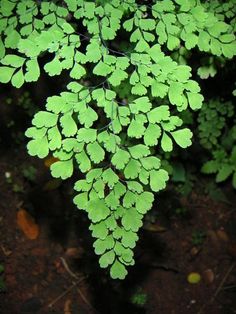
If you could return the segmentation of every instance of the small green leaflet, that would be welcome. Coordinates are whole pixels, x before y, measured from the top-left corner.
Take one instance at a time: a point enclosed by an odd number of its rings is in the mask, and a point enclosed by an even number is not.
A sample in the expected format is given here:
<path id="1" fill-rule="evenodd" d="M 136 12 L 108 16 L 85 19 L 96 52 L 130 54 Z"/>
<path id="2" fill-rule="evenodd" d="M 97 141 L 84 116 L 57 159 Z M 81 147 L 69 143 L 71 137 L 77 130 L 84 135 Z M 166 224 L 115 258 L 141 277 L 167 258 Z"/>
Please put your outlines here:
<path id="1" fill-rule="evenodd" d="M 52 164 L 51 167 L 50 166 L 52 176 L 56 178 L 66 179 L 72 176 L 73 172 L 73 163 L 72 159 L 68 159 L 70 160 L 62 161 L 58 161 Z"/>
<path id="2" fill-rule="evenodd" d="M 110 211 L 108 207 L 106 205 L 104 199 L 100 199 L 98 198 L 89 201 L 87 207 L 88 212 L 88 216 L 94 224 L 95 223 L 99 222 L 104 219 L 107 218 L 110 213 Z"/>
<path id="3" fill-rule="evenodd" d="M 186 128 L 172 132 L 171 133 L 175 141 L 181 148 L 185 148 L 189 147 L 192 143 L 191 139 L 193 134 L 192 133 L 189 129 Z"/>
<path id="4" fill-rule="evenodd" d="M 116 153 L 113 156 L 111 160 L 112 164 L 118 169 L 123 169 L 128 162 L 130 158 L 130 154 L 126 151 L 122 149 L 118 149 Z"/>

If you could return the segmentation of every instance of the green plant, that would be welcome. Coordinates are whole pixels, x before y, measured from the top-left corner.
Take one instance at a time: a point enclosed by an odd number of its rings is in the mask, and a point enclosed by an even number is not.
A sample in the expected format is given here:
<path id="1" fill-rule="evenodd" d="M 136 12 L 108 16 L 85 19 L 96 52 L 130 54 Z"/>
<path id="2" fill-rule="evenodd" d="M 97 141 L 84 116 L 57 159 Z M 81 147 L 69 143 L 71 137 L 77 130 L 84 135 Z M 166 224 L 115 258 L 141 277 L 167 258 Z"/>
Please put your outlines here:
<path id="1" fill-rule="evenodd" d="M 211 156 L 210 160 L 205 162 L 202 167 L 202 172 L 208 174 L 216 174 L 216 182 L 219 183 L 224 181 L 232 175 L 232 183 L 234 188 L 236 188 L 236 122 L 234 116 L 234 107 L 232 101 L 225 102 L 221 102 L 218 100 L 212 100 L 208 105 L 204 104 L 201 110 L 198 118 L 199 126 L 198 125 L 200 142 L 204 148 L 208 150 Z"/>
<path id="2" fill-rule="evenodd" d="M 133 0 L 102 0 L 92 1 L 76 0 L 52 1 L 14 0 L 0 0 L 0 29 L 2 36 L 0 42 L 0 83 L 10 83 L 18 89 L 25 82 L 33 82 L 37 81 L 43 68 L 49 76 L 61 75 L 67 80 L 67 87 L 58 95 L 48 97 L 45 110 L 36 113 L 26 134 L 30 140 L 27 147 L 30 155 L 44 158 L 50 153 L 60 160 L 51 165 L 52 176 L 56 178 L 67 179 L 75 172 L 83 172 L 84 178 L 75 183 L 76 194 L 74 201 L 78 208 L 86 211 L 91 222 L 90 229 L 95 240 L 94 245 L 95 253 L 100 255 L 99 263 L 102 268 L 110 267 L 111 278 L 124 279 L 127 274 L 126 267 L 134 264 L 133 251 L 138 239 L 138 231 L 142 225 L 143 217 L 152 206 L 155 193 L 165 188 L 169 176 L 162 166 L 161 151 L 171 153 L 175 144 L 184 149 L 191 145 L 192 132 L 182 124 L 181 112 L 188 110 L 197 110 L 201 108 L 203 99 L 198 83 L 192 79 L 191 68 L 188 64 L 188 51 L 199 50 L 203 53 L 232 58 L 235 53 L 235 38 L 233 32 L 232 20 L 228 21 L 228 11 L 217 12 L 220 1 L 211 2 L 192 0 L 173 0 L 156 1 L 152 4 Z M 41 67 L 38 60 L 41 56 L 45 64 Z M 236 0 L 230 0 L 231 8 Z M 70 75 L 65 77 L 65 72 Z"/>
<path id="3" fill-rule="evenodd" d="M 34 166 L 30 165 L 31 166 L 24 166 L 22 170 L 22 173 L 24 177 L 28 180 L 32 182 L 35 182 L 36 178 L 37 170 Z"/>
<path id="4" fill-rule="evenodd" d="M 194 231 L 192 234 L 192 244 L 195 245 L 199 246 L 203 244 L 206 237 L 206 236 L 205 232 L 201 231 L 197 230 L 199 231 Z"/>
<path id="5" fill-rule="evenodd" d="M 147 294 L 144 292 L 143 292 L 142 288 L 138 288 L 132 295 L 130 299 L 132 304 L 137 305 L 135 306 L 143 307 L 147 302 Z"/>

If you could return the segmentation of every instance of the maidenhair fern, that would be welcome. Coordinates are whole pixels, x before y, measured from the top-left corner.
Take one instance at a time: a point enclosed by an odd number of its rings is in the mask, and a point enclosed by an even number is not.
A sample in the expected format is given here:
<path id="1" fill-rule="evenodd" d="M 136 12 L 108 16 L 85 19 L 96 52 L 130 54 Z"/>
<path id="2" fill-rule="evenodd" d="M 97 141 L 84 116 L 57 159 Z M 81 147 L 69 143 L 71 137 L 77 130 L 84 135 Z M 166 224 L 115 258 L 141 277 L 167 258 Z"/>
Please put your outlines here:
<path id="1" fill-rule="evenodd" d="M 184 62 L 185 58 L 174 57 L 175 52 L 187 52 L 194 48 L 204 53 L 232 58 L 236 51 L 234 32 L 235 26 L 230 12 L 234 9 L 236 1 L 232 0 L 219 11 L 220 1 L 179 0 L 152 1 L 150 5 L 143 1 L 127 0 L 104 0 L 90 1 L 78 0 L 50 1 L 16 0 L 0 0 L 0 7 L 0 83 L 10 83 L 19 89 L 25 82 L 36 82 L 42 69 L 38 59 L 47 54 L 46 62 L 43 67 L 48 75 L 53 76 L 68 73 L 70 79 L 65 90 L 59 94 L 48 98 L 45 110 L 36 113 L 26 134 L 29 139 L 28 150 L 30 155 L 43 158 L 50 154 L 59 159 L 51 167 L 52 176 L 64 179 L 71 177 L 73 173 L 83 173 L 85 177 L 75 183 L 76 194 L 74 201 L 78 208 L 86 211 L 91 222 L 90 229 L 95 240 L 94 245 L 95 253 L 100 256 L 99 263 L 102 268 L 109 267 L 112 278 L 124 279 L 127 274 L 127 266 L 134 264 L 133 251 L 138 239 L 137 233 L 142 225 L 143 217 L 152 206 L 154 199 L 154 193 L 164 189 L 168 180 L 168 172 L 162 168 L 159 152 L 171 152 L 175 144 L 184 149 L 191 145 L 192 132 L 184 126 L 179 113 L 188 109 L 196 110 L 201 108 L 203 99 L 198 83 L 191 78 L 191 67 Z"/>

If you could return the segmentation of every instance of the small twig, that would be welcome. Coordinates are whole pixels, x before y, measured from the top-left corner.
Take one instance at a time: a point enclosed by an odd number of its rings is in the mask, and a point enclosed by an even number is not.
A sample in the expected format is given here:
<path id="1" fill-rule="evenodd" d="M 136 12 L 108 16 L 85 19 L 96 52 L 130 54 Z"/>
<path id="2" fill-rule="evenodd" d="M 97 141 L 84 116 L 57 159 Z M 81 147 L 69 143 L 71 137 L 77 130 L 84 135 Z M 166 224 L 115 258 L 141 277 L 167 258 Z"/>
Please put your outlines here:
<path id="1" fill-rule="evenodd" d="M 66 295 L 75 287 L 86 278 L 84 277 L 80 279 L 75 282 L 62 293 L 51 302 L 48 306 L 49 308 L 53 307 L 56 303 Z"/>
<path id="2" fill-rule="evenodd" d="M 236 264 L 236 263 L 232 263 L 225 275 L 222 280 L 214 294 L 211 300 L 212 303 L 217 296 L 225 283 L 228 277 L 234 268 Z"/>
<path id="3" fill-rule="evenodd" d="M 60 259 L 64 267 L 71 277 L 78 279 L 78 276 L 73 272 L 71 270 L 68 265 L 66 261 L 63 257 L 60 257 Z M 81 298 L 90 309 L 92 309 L 97 312 L 95 308 L 92 305 L 87 299 L 78 286 L 77 289 L 77 290 L 79 294 L 81 297 Z M 73 283 L 73 287 L 77 286 L 77 282 Z"/>
<path id="4" fill-rule="evenodd" d="M 199 314 L 203 313 L 203 311 L 207 305 L 208 305 L 214 302 L 214 301 L 219 293 L 222 289 L 222 288 L 230 274 L 236 265 L 235 261 L 234 263 L 231 264 L 225 275 L 221 281 L 213 296 L 212 297 L 209 302 L 206 303 L 202 306 L 197 314 Z"/>
<path id="5" fill-rule="evenodd" d="M 81 289 L 77 288 L 77 292 L 78 292 L 81 298 L 88 307 L 97 313 L 98 313 L 98 312 L 87 299 L 83 293 L 82 293 Z"/>
<path id="6" fill-rule="evenodd" d="M 75 273 L 71 271 L 66 261 L 63 257 L 60 257 L 60 259 L 63 265 L 66 270 L 70 275 L 72 277 L 76 279 L 78 279 L 78 277 Z"/>
<path id="7" fill-rule="evenodd" d="M 229 285 L 222 288 L 222 290 L 227 291 L 228 290 L 235 289 L 236 287 L 235 283 L 234 285 Z"/>

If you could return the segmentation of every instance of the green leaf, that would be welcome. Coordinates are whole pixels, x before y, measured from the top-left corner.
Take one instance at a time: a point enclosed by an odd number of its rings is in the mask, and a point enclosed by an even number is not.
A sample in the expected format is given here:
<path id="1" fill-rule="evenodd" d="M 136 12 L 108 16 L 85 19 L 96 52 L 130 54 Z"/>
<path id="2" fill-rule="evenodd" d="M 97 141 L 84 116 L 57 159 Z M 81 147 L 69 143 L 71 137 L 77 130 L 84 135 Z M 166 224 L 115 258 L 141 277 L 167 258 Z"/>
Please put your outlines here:
<path id="1" fill-rule="evenodd" d="M 208 51 L 210 47 L 209 43 L 210 41 L 210 35 L 205 31 L 200 31 L 198 39 L 198 46 L 201 51 L 203 51 L 208 52 Z"/>
<path id="2" fill-rule="evenodd" d="M 126 189 L 125 185 L 120 182 L 117 182 L 114 187 L 114 192 L 116 196 L 117 198 L 118 196 L 118 198 L 125 194 L 126 190 Z"/>
<path id="3" fill-rule="evenodd" d="M 133 249 L 135 246 L 138 239 L 138 237 L 136 233 L 137 232 L 130 231 L 132 230 L 126 231 L 127 230 L 122 230 L 121 235 L 122 239 L 121 240 L 122 245 L 125 247 L 127 247 Z"/>
<path id="4" fill-rule="evenodd" d="M 140 159 L 142 157 L 148 156 L 150 153 L 150 151 L 148 147 L 142 144 L 139 144 L 128 148 L 130 153 L 132 157 L 136 159 Z"/>
<path id="5" fill-rule="evenodd" d="M 89 171 L 91 167 L 91 163 L 90 160 L 85 152 L 86 151 L 83 151 L 75 155 L 76 160 L 79 165 L 79 169 L 83 172 L 85 172 Z"/>
<path id="6" fill-rule="evenodd" d="M 107 169 L 103 172 L 103 173 L 102 177 L 105 183 L 107 183 L 110 188 L 113 188 L 115 184 L 119 181 L 119 177 L 117 175 L 111 168 Z"/>
<path id="7" fill-rule="evenodd" d="M 231 165 L 227 164 L 223 164 L 219 170 L 218 174 L 217 172 L 216 181 L 217 183 L 225 181 L 233 172 L 233 167 Z"/>
<path id="8" fill-rule="evenodd" d="M 50 150 L 53 150 L 61 148 L 62 142 L 62 138 L 57 126 L 56 126 L 52 128 L 51 127 L 48 131 L 48 135 L 49 145 Z"/>
<path id="9" fill-rule="evenodd" d="M 113 210 L 115 210 L 120 204 L 119 200 L 113 192 L 111 192 L 107 197 L 106 195 L 105 201 L 107 206 Z"/>
<path id="10" fill-rule="evenodd" d="M 84 67 L 77 63 L 75 63 L 75 64 L 71 71 L 70 72 L 70 77 L 74 79 L 79 79 L 86 74 L 86 69 L 85 71 Z"/>
<path id="11" fill-rule="evenodd" d="M 142 225 L 142 219 L 143 215 L 142 215 L 134 208 L 129 208 L 131 209 L 126 209 L 126 210 L 123 217 L 122 218 L 122 225 L 125 229 L 125 230 L 129 231 L 130 230 L 134 232 L 137 232 Z"/>
<path id="12" fill-rule="evenodd" d="M 0 38 L 0 60 L 4 57 L 5 53 L 5 46 L 2 40 Z"/>
<path id="13" fill-rule="evenodd" d="M 89 107 L 84 110 L 80 112 L 78 117 L 81 124 L 82 124 L 86 127 L 84 128 L 90 128 L 93 124 L 98 118 L 98 116 L 95 110 L 94 110 L 90 107 Z"/>
<path id="14" fill-rule="evenodd" d="M 130 160 L 126 166 L 124 170 L 124 174 L 127 180 L 128 179 L 134 179 L 138 177 L 141 167 L 140 163 L 139 162 L 139 161 L 132 159 L 130 159 Z"/>
<path id="15" fill-rule="evenodd" d="M 158 125 L 150 123 L 149 124 L 145 132 L 144 137 L 144 141 L 145 145 L 149 146 L 153 146 L 157 145 L 159 137 L 161 136 L 161 129 Z"/>
<path id="16" fill-rule="evenodd" d="M 8 83 L 10 81 L 15 70 L 14 68 L 6 67 L 7 66 L 3 66 L 1 67 L 0 68 L 0 83 Z"/>
<path id="17" fill-rule="evenodd" d="M 124 194 L 123 203 L 123 207 L 128 208 L 132 207 L 133 204 L 134 206 L 136 198 L 136 194 L 130 191 L 127 191 L 125 195 Z"/>
<path id="18" fill-rule="evenodd" d="M 141 194 L 137 196 L 136 201 L 136 207 L 137 211 L 141 214 L 145 214 L 151 209 L 154 199 L 153 193 L 144 191 L 146 192 L 141 193 L 143 194 Z"/>
<path id="19" fill-rule="evenodd" d="M 232 182 L 233 187 L 236 189 L 236 172 L 234 172 Z"/>
<path id="20" fill-rule="evenodd" d="M 90 156 L 90 159 L 95 163 L 99 163 L 103 160 L 104 160 L 105 155 L 105 151 L 103 149 L 98 143 L 96 140 L 95 142 L 91 143 L 90 142 L 87 146 L 87 151 Z"/>
<path id="21" fill-rule="evenodd" d="M 35 114 L 33 120 L 32 119 L 32 124 L 36 126 L 38 128 L 45 127 L 52 127 L 56 125 L 57 124 L 58 116 L 56 114 L 45 111 L 39 111 L 39 112 Z"/>
<path id="22" fill-rule="evenodd" d="M 66 179 L 72 176 L 73 172 L 73 163 L 72 159 L 68 159 L 70 160 L 60 161 L 58 161 L 52 164 L 50 168 L 52 176 L 56 178 Z"/>
<path id="23" fill-rule="evenodd" d="M 134 19 L 132 18 L 127 20 L 123 23 L 123 25 L 124 29 L 128 31 L 129 32 L 133 29 Z"/>
<path id="24" fill-rule="evenodd" d="M 101 222 L 100 221 L 105 219 L 106 218 L 110 215 L 110 210 L 105 203 L 105 201 L 106 200 L 97 198 L 95 199 L 89 200 L 87 207 L 89 220 L 90 218 L 93 223 Z"/>
<path id="25" fill-rule="evenodd" d="M 127 78 L 128 76 L 128 74 L 124 71 L 120 69 L 116 69 L 111 75 L 108 80 L 113 86 L 119 86 L 123 80 Z"/>
<path id="26" fill-rule="evenodd" d="M 141 193 L 143 190 L 143 186 L 139 183 L 136 181 L 128 181 L 127 184 L 129 190 L 134 192 Z"/>
<path id="27" fill-rule="evenodd" d="M 48 145 L 48 141 L 45 135 L 44 137 L 31 140 L 27 145 L 27 147 L 29 155 L 34 156 L 38 156 L 39 158 L 43 158 L 47 156 L 49 152 Z"/>
<path id="28" fill-rule="evenodd" d="M 167 171 L 163 170 L 164 169 L 161 169 L 157 170 L 151 170 L 150 173 L 150 186 L 152 190 L 152 191 L 157 192 L 165 188 L 166 186 L 166 182 L 169 178 Z"/>
<path id="29" fill-rule="evenodd" d="M 26 59 L 19 56 L 11 54 L 9 54 L 7 55 L 2 59 L 1 58 L 1 63 L 4 65 L 15 67 L 17 68 L 22 66 L 24 64 L 25 60 Z"/>
<path id="30" fill-rule="evenodd" d="M 161 140 L 161 145 L 162 149 L 166 152 L 171 152 L 173 149 L 173 144 L 171 138 L 166 134 L 168 133 L 164 132 Z"/>
<path id="31" fill-rule="evenodd" d="M 22 69 L 21 69 L 15 73 L 12 77 L 11 82 L 14 87 L 19 88 L 24 84 L 24 75 Z"/>
<path id="32" fill-rule="evenodd" d="M 170 85 L 168 94 L 170 102 L 174 105 L 179 106 L 181 106 L 183 101 L 183 87 L 181 83 L 176 82 L 172 82 Z"/>
<path id="33" fill-rule="evenodd" d="M 156 157 L 152 156 L 148 156 L 150 157 L 141 158 L 140 160 L 143 167 L 147 170 L 155 169 L 159 169 L 160 167 L 160 159 Z"/>
<path id="34" fill-rule="evenodd" d="M 106 76 L 110 73 L 112 72 L 112 68 L 108 65 L 101 61 L 94 67 L 93 72 L 95 75 Z"/>
<path id="35" fill-rule="evenodd" d="M 195 93 L 187 92 L 187 95 L 190 107 L 194 110 L 200 109 L 202 106 L 203 99 L 204 99 L 202 95 L 198 93 Z"/>
<path id="36" fill-rule="evenodd" d="M 108 233 L 108 229 L 106 225 L 105 221 L 101 221 L 101 222 L 95 224 L 91 224 L 89 229 L 92 230 L 92 236 L 103 240 L 104 239 L 107 237 Z"/>
<path id="37" fill-rule="evenodd" d="M 162 121 L 169 120 L 170 113 L 169 110 L 169 106 L 165 105 L 161 105 L 161 106 L 155 108 L 151 110 L 148 114 L 148 118 L 149 122 L 155 124 L 153 123 L 158 123 Z"/>
<path id="38" fill-rule="evenodd" d="M 37 59 L 30 59 L 32 60 L 28 60 L 26 63 L 27 72 L 25 74 L 25 81 L 28 82 L 32 82 L 37 81 L 40 75 L 40 70 L 39 65 Z"/>
<path id="39" fill-rule="evenodd" d="M 145 128 L 142 122 L 138 121 L 134 119 L 133 119 L 130 124 L 128 128 L 128 131 L 127 132 L 129 137 L 140 138 L 142 137 L 145 131 Z"/>
<path id="40" fill-rule="evenodd" d="M 100 168 L 96 168 L 91 170 L 87 173 L 86 177 L 86 181 L 90 183 L 101 177 L 102 173 L 102 169 Z"/>
<path id="41" fill-rule="evenodd" d="M 170 34 L 169 34 L 167 42 L 167 47 L 169 50 L 173 50 L 179 47 L 180 43 L 180 39 L 177 37 Z"/>
<path id="42" fill-rule="evenodd" d="M 122 264 L 117 260 L 116 260 L 114 264 L 112 266 L 110 270 L 110 272 L 111 278 L 116 279 L 124 279 L 128 273 L 127 270 L 126 270 L 124 265 Z"/>
<path id="43" fill-rule="evenodd" d="M 185 148 L 190 147 L 192 143 L 191 139 L 193 135 L 191 131 L 189 129 L 186 128 L 172 132 L 171 133 L 175 141 L 180 147 Z"/>
<path id="44" fill-rule="evenodd" d="M 103 26 L 102 29 L 102 33 L 101 31 L 103 39 L 107 40 L 111 40 L 114 39 L 115 35 L 116 34 L 114 29 L 106 26 Z"/>
<path id="45" fill-rule="evenodd" d="M 67 5 L 69 10 L 73 12 L 75 12 L 77 8 L 77 2 L 79 1 L 75 0 L 64 0 L 64 1 Z"/>
<path id="46" fill-rule="evenodd" d="M 85 210 L 87 209 L 88 199 L 88 193 L 86 192 L 82 193 L 81 193 L 74 197 L 73 201 L 76 206 L 80 209 L 84 209 Z"/>
<path id="47" fill-rule="evenodd" d="M 161 83 L 157 81 L 154 80 L 151 86 L 151 90 L 153 98 L 154 97 L 158 97 L 163 98 L 167 95 L 169 87 L 163 83 Z"/>
<path id="48" fill-rule="evenodd" d="M 20 39 L 21 38 L 19 33 L 15 30 L 11 30 L 7 35 L 6 39 L 5 40 L 5 47 L 8 48 L 16 49 Z"/>
<path id="49" fill-rule="evenodd" d="M 105 268 L 112 264 L 113 264 L 113 263 L 115 259 L 115 255 L 114 251 L 111 250 L 111 251 L 106 252 L 105 254 L 101 256 L 99 260 L 99 265 L 100 263 L 101 268 Z"/>
<path id="50" fill-rule="evenodd" d="M 110 235 L 103 240 L 101 239 L 97 239 L 94 243 L 95 252 L 97 255 L 101 255 L 102 254 L 107 250 L 111 250 L 114 246 L 114 240 L 112 236 Z"/>
<path id="51" fill-rule="evenodd" d="M 192 49 L 193 48 L 197 45 L 198 41 L 198 39 L 197 35 L 196 35 L 193 33 L 186 33 L 185 40 L 185 45 L 188 50 Z"/>
<path id="52" fill-rule="evenodd" d="M 55 57 L 52 61 L 47 63 L 44 67 L 44 70 L 51 76 L 53 76 L 61 74 L 62 70 L 62 66 L 61 63 L 57 57 Z"/>
<path id="53" fill-rule="evenodd" d="M 88 128 L 89 129 L 85 128 L 81 128 L 78 130 L 77 137 L 78 141 L 87 143 L 94 142 L 96 139 L 97 135 L 97 131 L 96 129 Z"/>
<path id="54" fill-rule="evenodd" d="M 203 165 L 201 169 L 202 172 L 208 174 L 216 173 L 218 170 L 220 165 L 219 164 L 216 160 L 211 160 L 203 164 Z"/>
<path id="55" fill-rule="evenodd" d="M 148 97 L 144 96 L 145 97 L 140 97 L 134 100 L 134 102 L 129 105 L 130 109 L 131 112 L 135 114 L 139 113 L 140 112 L 146 113 L 149 112 L 152 106 Z"/>
<path id="56" fill-rule="evenodd" d="M 138 42 L 135 48 L 136 51 L 139 52 L 143 52 L 149 50 L 149 48 L 150 48 L 148 43 L 143 39 L 141 38 Z"/>
<path id="57" fill-rule="evenodd" d="M 136 95 L 140 95 L 141 96 L 146 94 L 147 93 L 147 89 L 140 83 L 137 83 L 137 84 L 133 86 L 131 90 L 132 94 Z"/>
<path id="58" fill-rule="evenodd" d="M 111 161 L 112 163 L 117 169 L 122 170 L 128 162 L 130 158 L 130 154 L 126 151 L 121 149 L 118 149 L 117 151 L 112 157 Z"/>

